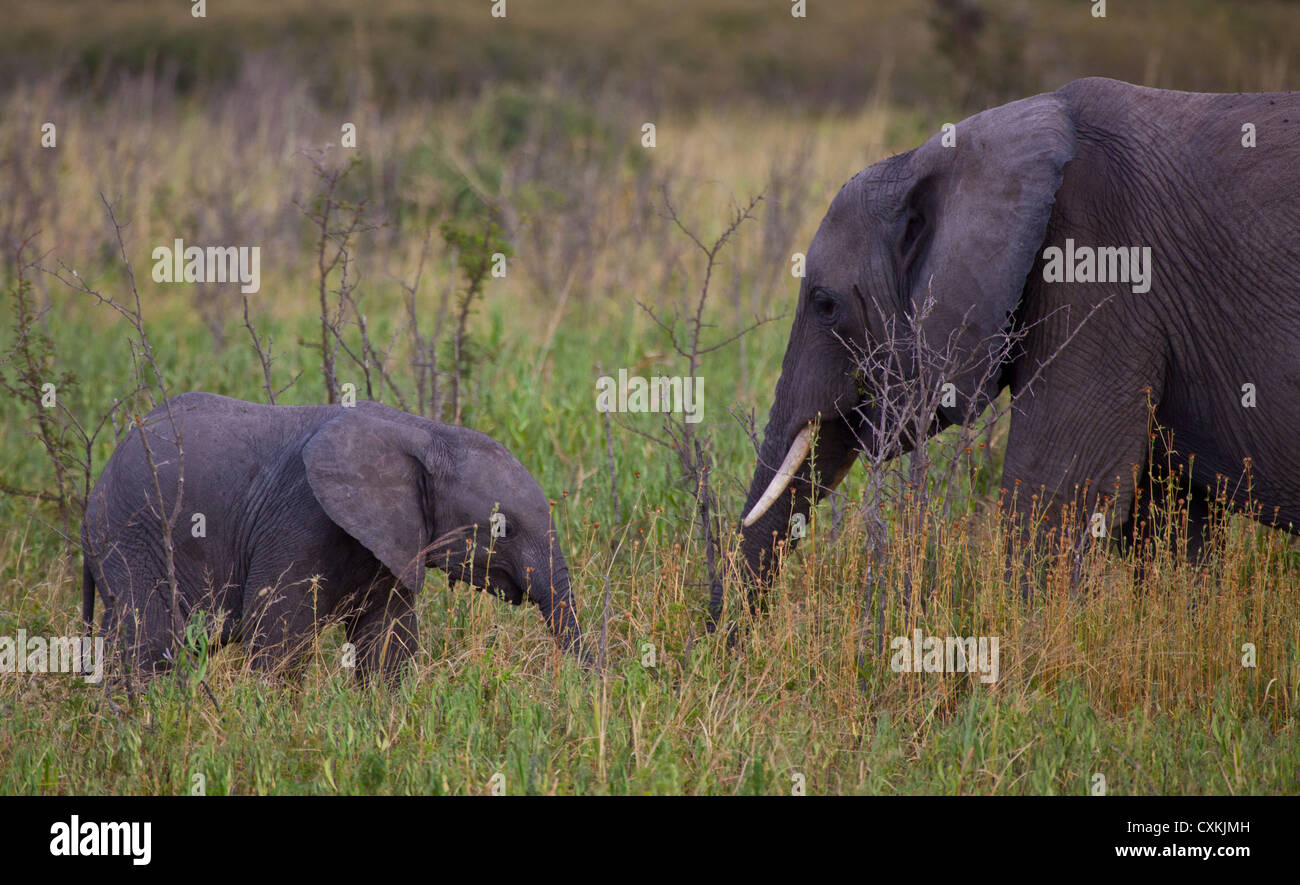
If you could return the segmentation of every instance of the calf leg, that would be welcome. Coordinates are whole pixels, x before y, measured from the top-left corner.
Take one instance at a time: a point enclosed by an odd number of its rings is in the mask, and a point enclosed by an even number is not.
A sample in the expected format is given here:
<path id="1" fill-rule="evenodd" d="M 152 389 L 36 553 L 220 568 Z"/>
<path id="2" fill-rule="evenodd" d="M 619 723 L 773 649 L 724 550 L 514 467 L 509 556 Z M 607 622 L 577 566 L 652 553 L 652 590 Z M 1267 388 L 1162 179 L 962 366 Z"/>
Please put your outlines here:
<path id="1" fill-rule="evenodd" d="M 382 675 L 386 683 L 395 684 L 399 680 L 403 667 L 413 656 L 418 646 L 418 626 L 414 608 L 414 593 L 399 585 L 387 590 L 374 588 L 365 596 L 357 610 L 345 620 L 347 639 L 356 649 L 356 675 L 364 683 L 368 683 L 377 675 Z"/>
<path id="2" fill-rule="evenodd" d="M 326 586 L 315 578 L 289 578 L 284 570 L 253 568 L 245 584 L 239 636 L 245 648 L 249 665 L 259 671 L 281 675 L 301 670 L 306 654 L 317 634 L 319 628 L 330 616 L 334 607 L 333 595 Z"/>

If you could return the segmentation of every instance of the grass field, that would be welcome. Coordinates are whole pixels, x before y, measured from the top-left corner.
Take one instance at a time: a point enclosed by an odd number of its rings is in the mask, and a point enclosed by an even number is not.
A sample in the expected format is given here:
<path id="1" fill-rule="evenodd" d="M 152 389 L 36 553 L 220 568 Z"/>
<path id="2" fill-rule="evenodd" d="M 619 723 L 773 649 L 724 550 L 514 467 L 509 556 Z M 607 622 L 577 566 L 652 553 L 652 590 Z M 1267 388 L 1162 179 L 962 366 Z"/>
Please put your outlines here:
<path id="1" fill-rule="evenodd" d="M 265 682 L 245 668 L 238 646 L 198 657 L 203 669 L 153 681 L 134 703 L 69 676 L 0 674 L 0 793 L 52 794 L 311 793 L 577 793 L 789 794 L 908 793 L 1038 794 L 1295 793 L 1300 782 L 1300 547 L 1290 537 L 1232 517 L 1213 568 L 1199 571 L 1158 554 L 1137 583 L 1131 559 L 1097 546 L 1085 554 L 1075 589 L 1068 557 L 1049 561 L 1041 595 L 1027 604 L 1007 585 L 998 499 L 1000 424 L 953 488 L 943 487 L 951 434 L 934 442 L 929 504 L 885 506 L 888 544 L 870 553 L 864 541 L 865 468 L 857 467 L 770 589 L 771 612 L 751 621 L 733 588 L 726 613 L 742 623 L 736 647 L 705 631 L 705 562 L 692 518 L 696 488 L 682 481 L 672 452 L 641 435 L 661 429 L 655 415 L 623 415 L 607 429 L 593 402 L 599 373 L 686 374 L 686 363 L 638 300 L 685 331 L 707 268 L 701 252 L 664 216 L 670 202 L 706 243 L 752 195 L 764 198 L 719 256 L 704 309 L 706 342 L 723 341 L 759 317 L 773 320 L 703 359 L 705 436 L 722 517 L 734 526 L 755 457 L 741 416 L 752 413 L 761 429 L 783 355 L 797 283 L 788 271 L 841 183 L 861 167 L 914 146 L 979 98 L 938 91 L 922 12 L 897 11 L 895 61 L 871 53 L 856 104 L 814 85 L 807 101 L 769 98 L 746 49 L 690 69 L 719 79 L 728 101 L 679 101 L 700 84 L 671 80 L 644 102 L 615 48 L 630 19 L 584 23 L 578 4 L 559 3 L 554 18 L 518 3 L 531 49 L 500 70 L 455 56 L 474 29 L 449 8 L 429 17 L 428 43 L 453 55 L 430 64 L 463 76 L 403 95 L 395 71 L 420 69 L 400 4 L 370 20 L 312 15 L 335 56 L 249 51 L 225 78 L 130 61 L 188 25 L 183 8 L 157 19 L 138 3 L 87 32 L 107 37 L 53 40 L 61 20 L 100 6 L 69 2 L 22 13 L 11 33 L 28 35 L 0 104 L 0 233 L 4 236 L 0 485 L 0 636 L 79 634 L 80 564 L 57 533 L 66 515 L 75 529 L 80 472 L 70 416 L 91 427 L 139 382 L 131 325 L 78 286 L 130 304 L 133 293 L 104 200 L 118 218 L 150 342 L 170 393 L 199 389 L 264 402 L 263 374 L 235 285 L 154 283 L 151 250 L 172 240 L 261 246 L 261 288 L 247 303 L 258 336 L 273 339 L 272 381 L 282 403 L 323 402 L 318 235 L 309 218 L 330 174 L 349 168 L 333 192 L 343 217 L 362 202 L 368 225 L 349 241 L 351 298 L 343 342 L 361 350 L 361 315 L 392 384 L 371 378 L 385 402 L 418 408 L 408 297 L 411 284 L 423 335 L 466 284 L 439 226 L 501 223 L 513 253 L 505 279 L 489 279 L 469 325 L 463 422 L 509 445 L 553 500 L 589 640 L 608 616 L 608 670 L 587 674 L 557 652 L 534 608 L 513 609 L 431 572 L 420 602 L 421 655 L 400 689 L 360 688 L 340 662 L 341 631 L 324 631 L 302 681 Z M 1031 43 L 1021 82 L 978 87 L 1033 91 L 1096 72 L 1194 88 L 1282 88 L 1294 70 L 1295 7 L 1256 3 L 1236 18 L 1210 3 L 1168 18 L 1168 33 L 1148 44 L 1073 39 L 1082 23 L 1000 3 L 1003 18 L 1030 17 L 1076 55 L 1047 67 L 1042 43 Z M 999 637 L 1000 677 L 894 673 L 889 641 L 910 634 Z M 307 27 L 238 2 L 212 45 Z M 1186 83 L 1179 34 L 1223 41 L 1217 81 Z M 651 4 L 650 43 L 704 58 L 696 28 Z M 856 50 L 835 44 L 781 81 L 798 96 Z M 715 2 L 711 28 L 744 32 L 775 27 Z M 91 445 L 92 480 L 113 449 L 110 424 Z M 42 434 L 64 450 L 65 506 Z M 366 391 L 365 367 L 341 358 L 338 378 Z M 27 400 L 52 380 L 65 413 Z M 588 33 L 586 63 L 566 55 L 566 34 Z M 57 124 L 57 147 L 39 147 L 42 122 Z M 356 124 L 357 149 L 339 147 L 342 124 Z M 853 20 L 839 8 L 827 28 L 841 35 Z M 786 59 L 785 38 L 769 35 L 766 52 Z M 445 327 L 438 370 L 452 375 Z M 1143 23 L 1120 17 L 1117 34 L 1135 35 Z M 643 123 L 656 124 L 656 146 L 642 146 Z M 206 41 L 186 59 L 220 58 Z M 331 300 L 341 281 L 337 268 L 324 282 Z"/>

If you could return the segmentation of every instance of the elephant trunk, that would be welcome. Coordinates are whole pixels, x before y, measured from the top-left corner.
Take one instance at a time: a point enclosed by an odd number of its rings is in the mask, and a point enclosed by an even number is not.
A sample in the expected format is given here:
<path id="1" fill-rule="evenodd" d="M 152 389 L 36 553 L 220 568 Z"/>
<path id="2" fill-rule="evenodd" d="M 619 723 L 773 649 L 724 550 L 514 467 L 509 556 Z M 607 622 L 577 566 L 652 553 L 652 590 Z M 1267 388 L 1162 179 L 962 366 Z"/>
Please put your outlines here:
<path id="1" fill-rule="evenodd" d="M 853 432 L 841 420 L 823 421 L 814 443 L 814 431 L 812 423 L 793 423 L 783 418 L 774 418 L 767 427 L 743 511 L 741 550 L 744 562 L 742 578 L 747 587 L 751 613 L 757 613 L 762 604 L 762 590 L 775 576 L 777 569 L 776 554 L 778 545 L 789 537 L 792 544 L 797 543 L 803 532 L 791 530 L 802 522 L 805 528 L 809 511 L 816 498 L 837 486 L 852 465 L 856 454 Z M 720 588 L 714 588 L 710 601 L 711 623 L 715 623 L 721 608 Z M 820 483 L 815 487 L 812 481 L 814 474 Z"/>
<path id="2" fill-rule="evenodd" d="M 794 544 L 803 536 L 809 511 L 817 497 L 836 486 L 852 465 L 859 445 L 854 416 L 860 398 L 848 353 L 843 347 L 829 350 L 805 344 L 816 344 L 801 313 L 795 321 L 742 514 L 740 551 L 744 562 L 740 570 L 751 613 L 757 613 L 762 605 L 762 590 L 775 577 L 777 548 L 787 537 Z M 710 597 L 709 626 L 714 627 L 721 613 L 722 587 L 713 586 Z"/>
<path id="3" fill-rule="evenodd" d="M 743 535 L 741 547 L 747 573 L 745 577 L 751 584 L 750 602 L 752 609 L 757 607 L 756 585 L 768 584 L 774 574 L 774 556 L 776 547 L 789 533 L 792 516 L 796 513 L 806 514 L 809 506 L 807 481 L 799 471 L 806 457 L 808 431 L 807 427 L 796 436 L 793 446 L 786 448 L 784 434 L 768 433 L 761 448 L 746 500 L 741 530 Z"/>
<path id="4" fill-rule="evenodd" d="M 561 650 L 575 654 L 586 668 L 592 666 L 592 658 L 584 646 L 581 628 L 576 615 L 576 608 L 568 573 L 567 566 L 561 566 L 553 573 L 551 581 L 530 594 L 539 607 L 543 619 L 552 633 Z"/>

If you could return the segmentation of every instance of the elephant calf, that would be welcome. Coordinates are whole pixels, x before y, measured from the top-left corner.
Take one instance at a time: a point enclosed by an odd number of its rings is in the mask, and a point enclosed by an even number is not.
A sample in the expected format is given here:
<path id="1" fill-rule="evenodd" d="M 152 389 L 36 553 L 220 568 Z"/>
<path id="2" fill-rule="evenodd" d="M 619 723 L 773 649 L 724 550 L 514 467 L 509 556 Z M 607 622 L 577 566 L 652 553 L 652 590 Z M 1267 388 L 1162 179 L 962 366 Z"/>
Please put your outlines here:
<path id="1" fill-rule="evenodd" d="M 450 575 L 519 605 L 526 594 L 537 605 L 560 646 L 585 658 L 565 559 L 555 535 L 547 499 L 529 472 L 502 445 L 482 433 L 421 418 L 370 401 L 355 405 L 268 406 L 205 393 L 187 393 L 159 405 L 114 451 L 91 495 L 82 529 L 84 560 L 83 617 L 91 626 L 96 590 L 106 606 L 101 631 L 119 644 L 127 663 L 146 673 L 165 667 L 176 631 L 197 610 L 206 611 L 213 642 L 242 641 L 253 666 L 267 671 L 297 660 L 323 621 L 341 620 L 356 651 L 356 673 L 364 679 L 380 671 L 391 678 L 417 647 L 414 595 L 422 588 L 426 566 L 442 567 Z M 173 610 L 163 519 L 171 519 L 177 611 Z"/>

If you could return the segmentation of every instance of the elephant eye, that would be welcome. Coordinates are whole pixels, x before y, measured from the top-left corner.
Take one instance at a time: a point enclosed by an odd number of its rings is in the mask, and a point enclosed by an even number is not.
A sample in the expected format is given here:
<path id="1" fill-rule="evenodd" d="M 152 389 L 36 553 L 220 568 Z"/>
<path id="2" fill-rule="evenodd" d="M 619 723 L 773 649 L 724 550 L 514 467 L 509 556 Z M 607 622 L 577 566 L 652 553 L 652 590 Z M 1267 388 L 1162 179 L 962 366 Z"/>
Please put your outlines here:
<path id="1" fill-rule="evenodd" d="M 817 288 L 810 293 L 810 306 L 815 316 L 824 321 L 828 322 L 834 319 L 837 309 L 836 299 L 825 289 Z"/>

